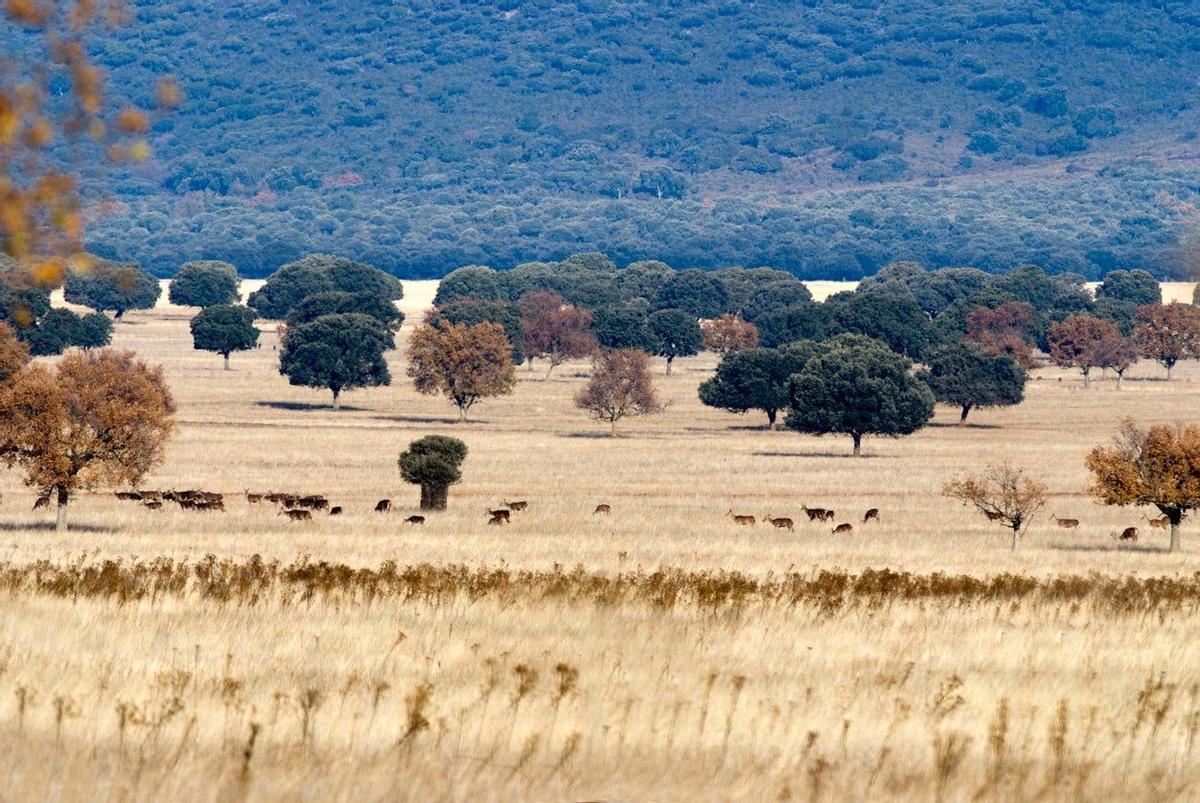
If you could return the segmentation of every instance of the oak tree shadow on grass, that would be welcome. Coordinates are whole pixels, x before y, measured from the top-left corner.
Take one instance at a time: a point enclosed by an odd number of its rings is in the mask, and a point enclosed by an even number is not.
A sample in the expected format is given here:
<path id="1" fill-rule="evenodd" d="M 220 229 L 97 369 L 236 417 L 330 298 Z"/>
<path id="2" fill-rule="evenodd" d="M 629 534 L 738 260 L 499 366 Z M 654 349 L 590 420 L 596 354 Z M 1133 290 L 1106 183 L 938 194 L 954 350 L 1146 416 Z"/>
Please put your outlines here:
<path id="1" fill-rule="evenodd" d="M 56 531 L 56 524 L 52 521 L 41 521 L 39 522 L 0 522 L 0 532 L 11 533 L 28 531 L 51 532 Z M 119 532 L 118 528 L 105 526 L 72 523 L 69 528 L 69 532 L 74 533 L 80 532 L 91 533 L 113 534 Z"/>
<path id="2" fill-rule="evenodd" d="M 1115 542 L 1108 544 L 1067 544 L 1063 543 L 1047 545 L 1045 548 L 1056 551 L 1067 552 L 1094 553 L 1128 553 L 1151 554 L 1169 554 L 1169 549 L 1164 546 L 1157 546 L 1146 544 L 1120 544 Z"/>
<path id="3" fill-rule="evenodd" d="M 996 424 L 982 424 L 970 422 L 964 424 L 944 422 L 929 422 L 926 426 L 930 428 L 957 430 L 955 429 L 968 430 L 998 430 L 1004 428 Z"/>
<path id="4" fill-rule="evenodd" d="M 333 411 L 332 403 L 320 403 L 277 401 L 256 401 L 256 406 L 279 410 L 297 412 L 324 411 Z M 347 405 L 342 405 L 337 412 L 360 412 L 369 409 Z"/>
<path id="5" fill-rule="evenodd" d="M 866 453 L 855 457 L 848 448 L 846 451 L 764 451 L 752 452 L 751 456 L 790 458 L 805 458 L 814 457 L 843 458 L 856 460 L 897 459 L 897 456 Z"/>
<path id="6" fill-rule="evenodd" d="M 492 423 L 489 419 L 472 418 L 462 421 L 456 416 L 439 417 L 429 416 L 378 415 L 373 416 L 374 420 L 384 421 L 407 424 L 430 424 L 456 426 L 461 425 L 476 425 L 481 424 L 488 425 Z"/>
<path id="7" fill-rule="evenodd" d="M 623 432 L 618 437 L 613 437 L 606 431 L 577 431 L 577 432 L 562 433 L 561 437 L 578 439 L 612 441 L 616 442 L 642 440 L 666 440 L 668 436 L 635 432 L 631 433 Z"/>

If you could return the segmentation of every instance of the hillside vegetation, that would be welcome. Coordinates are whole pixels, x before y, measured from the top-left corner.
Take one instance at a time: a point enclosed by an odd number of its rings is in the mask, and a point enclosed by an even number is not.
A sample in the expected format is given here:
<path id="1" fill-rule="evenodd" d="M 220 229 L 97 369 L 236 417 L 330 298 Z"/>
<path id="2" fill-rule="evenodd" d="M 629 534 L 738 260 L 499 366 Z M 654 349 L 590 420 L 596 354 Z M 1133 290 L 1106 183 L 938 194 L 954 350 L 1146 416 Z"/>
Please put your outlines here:
<path id="1" fill-rule="evenodd" d="M 683 265 L 771 265 L 811 278 L 855 279 L 894 259 L 913 258 L 931 266 L 969 264 L 998 271 L 1026 261 L 1094 277 L 1115 266 L 1144 267 L 1166 278 L 1188 273 L 1197 185 L 1194 86 L 1187 78 L 1200 46 L 1200 11 L 1190 2 L 1031 0 L 968 2 L 646 2 L 310 3 L 134 2 L 134 21 L 97 42 L 97 57 L 119 86 L 152 89 L 157 75 L 175 74 L 188 98 L 182 109 L 154 126 L 155 159 L 107 183 L 119 203 L 93 228 L 93 245 L 106 256 L 133 259 L 164 275 L 189 258 L 225 259 L 258 276 L 308 251 L 336 251 L 409 276 L 436 276 L 462 264 L 509 265 L 599 248 L 623 262 L 652 257 Z"/>

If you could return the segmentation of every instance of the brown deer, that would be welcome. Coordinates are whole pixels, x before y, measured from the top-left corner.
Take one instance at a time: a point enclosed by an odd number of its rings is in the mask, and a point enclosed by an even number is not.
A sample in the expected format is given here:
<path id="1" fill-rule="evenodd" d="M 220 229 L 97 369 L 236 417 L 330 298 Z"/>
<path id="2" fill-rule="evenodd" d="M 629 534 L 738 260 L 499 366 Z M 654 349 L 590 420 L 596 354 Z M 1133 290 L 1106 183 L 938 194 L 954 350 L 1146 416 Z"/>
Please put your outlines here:
<path id="1" fill-rule="evenodd" d="M 593 512 L 593 515 L 602 514 L 606 515 L 611 514 L 611 506 L 608 504 L 598 504 Z"/>
<path id="2" fill-rule="evenodd" d="M 337 516 L 342 515 L 344 509 L 340 506 L 333 506 L 328 510 L 328 515 L 333 516 Z"/>
<path id="3" fill-rule="evenodd" d="M 121 491 L 117 491 L 114 495 L 119 501 L 139 501 L 143 499 L 142 494 L 137 492 Z"/>
<path id="4" fill-rule="evenodd" d="M 210 511 L 225 512 L 225 507 L 222 500 L 202 500 L 193 503 L 193 509 L 206 512 Z"/>
<path id="5" fill-rule="evenodd" d="M 1052 514 L 1052 518 L 1058 527 L 1064 529 L 1076 529 L 1079 527 L 1080 523 L 1078 519 L 1070 518 L 1059 518 L 1056 514 Z"/>
<path id="6" fill-rule="evenodd" d="M 1119 536 L 1113 532 L 1112 537 L 1119 541 L 1130 541 L 1136 543 L 1138 540 L 1139 532 L 1137 527 L 1126 527 Z"/>
<path id="7" fill-rule="evenodd" d="M 425 517 L 420 515 L 412 515 L 403 520 L 407 523 L 411 525 L 421 525 L 425 524 Z"/>
<path id="8" fill-rule="evenodd" d="M 329 504 L 326 497 L 319 495 L 309 495 L 298 498 L 296 506 L 307 509 L 314 510 L 324 510 L 328 508 Z"/>
<path id="9" fill-rule="evenodd" d="M 505 505 L 514 512 L 525 512 L 528 508 L 528 501 L 505 501 Z"/>
<path id="10" fill-rule="evenodd" d="M 143 501 L 143 505 L 146 509 L 153 510 L 160 510 L 164 507 L 162 501 L 148 499 Z"/>
<path id="11" fill-rule="evenodd" d="M 487 523 L 490 525 L 502 526 L 509 523 L 509 518 L 506 516 L 497 515 L 493 514 Z"/>
<path id="12" fill-rule="evenodd" d="M 376 513 L 386 513 L 392 511 L 392 502 L 388 499 L 380 499 L 377 503 L 374 509 Z"/>
<path id="13" fill-rule="evenodd" d="M 872 508 L 867 510 L 864 516 L 863 521 L 864 524 L 873 521 L 877 523 L 880 521 L 880 516 L 879 509 L 876 508 Z"/>
<path id="14" fill-rule="evenodd" d="M 853 524 L 846 522 L 838 525 L 832 530 L 832 534 L 853 534 Z"/>
<path id="15" fill-rule="evenodd" d="M 303 521 L 312 521 L 312 511 L 305 509 L 291 509 L 289 510 L 280 511 L 279 515 L 284 515 L 288 517 L 290 521 L 296 522 Z"/>
<path id="16" fill-rule="evenodd" d="M 34 512 L 40 509 L 48 509 L 50 504 L 50 496 L 46 495 L 37 497 L 33 507 Z"/>
<path id="17" fill-rule="evenodd" d="M 492 518 L 501 518 L 507 523 L 511 521 L 511 511 L 505 508 L 501 508 L 499 509 L 490 509 L 486 511 Z"/>
<path id="18" fill-rule="evenodd" d="M 265 497 L 263 494 L 257 493 L 252 493 L 245 489 L 244 492 L 246 499 L 249 504 L 260 504 L 264 501 Z"/>
<path id="19" fill-rule="evenodd" d="M 727 516 L 731 517 L 735 523 L 735 524 L 744 526 L 757 524 L 756 519 L 753 515 L 743 515 L 735 514 L 731 509 L 727 512 Z"/>
<path id="20" fill-rule="evenodd" d="M 813 508 L 811 509 L 805 506 L 802 506 L 802 510 L 808 517 L 810 522 L 817 521 L 824 521 L 827 511 L 823 508 Z"/>
<path id="21" fill-rule="evenodd" d="M 782 529 L 786 529 L 789 531 L 794 531 L 794 523 L 792 519 L 784 517 L 778 518 L 772 518 L 769 513 L 763 516 L 763 521 L 769 523 L 776 528 Z"/>
<path id="22" fill-rule="evenodd" d="M 1152 528 L 1159 529 L 1168 529 L 1170 525 L 1170 518 L 1164 515 L 1163 517 L 1153 519 L 1146 517 L 1145 518 Z"/>

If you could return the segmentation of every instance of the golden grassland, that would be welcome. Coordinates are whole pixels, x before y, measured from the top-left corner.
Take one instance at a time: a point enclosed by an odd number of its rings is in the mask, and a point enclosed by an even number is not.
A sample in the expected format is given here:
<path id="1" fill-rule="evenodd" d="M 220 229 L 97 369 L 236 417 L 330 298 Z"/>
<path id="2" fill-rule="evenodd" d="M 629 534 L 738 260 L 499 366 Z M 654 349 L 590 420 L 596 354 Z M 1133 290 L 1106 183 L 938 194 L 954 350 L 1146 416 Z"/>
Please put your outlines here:
<path id="1" fill-rule="evenodd" d="M 1199 727 L 1200 527 L 1185 523 L 1183 554 L 1167 555 L 1165 533 L 1147 527 L 1143 511 L 1105 509 L 1087 498 L 1083 455 L 1129 415 L 1143 423 L 1200 420 L 1200 365 L 1183 364 L 1169 384 L 1158 365 L 1138 365 L 1122 390 L 1054 369 L 1040 370 L 1019 408 L 975 412 L 965 428 L 950 409 L 915 437 L 866 441 L 864 459 L 850 459 L 848 440 L 764 431 L 758 415 L 734 416 L 700 406 L 694 389 L 716 363 L 710 356 L 678 361 L 673 377 L 657 376 L 667 412 L 627 423 L 615 441 L 570 404 L 587 364 L 520 373 L 515 395 L 482 402 L 463 425 L 447 402 L 415 394 L 395 353 L 392 387 L 352 392 L 337 413 L 321 392 L 291 387 L 277 374 L 274 330 L 224 373 L 219 356 L 190 350 L 186 311 L 166 306 L 118 322 L 115 343 L 164 366 L 179 403 L 179 432 L 148 487 L 196 487 L 230 494 L 228 513 L 149 512 L 105 494 L 86 495 L 71 507 L 72 531 L 59 536 L 14 473 L 2 475 L 0 514 L 0 787 L 10 799 L 371 799 L 532 800 L 1195 799 L 1200 778 L 1194 750 Z M 1027 466 L 1053 490 L 1049 512 L 1082 519 L 1080 530 L 1060 531 L 1039 520 L 1014 556 L 1003 531 L 939 494 L 945 479 L 1004 458 Z M 409 440 L 434 432 L 461 436 L 471 450 L 448 510 L 419 529 L 400 522 L 416 506 L 417 490 L 400 482 L 395 458 Z M 297 525 L 235 496 L 243 489 L 326 493 L 347 514 Z M 857 530 L 847 537 L 804 521 L 800 505 L 832 507 Z M 796 518 L 796 532 L 734 526 L 729 511 Z M 484 510 L 509 498 L 531 502 L 508 528 L 488 527 Z M 425 283 L 409 286 L 409 322 L 433 295 Z M 1119 545 L 1110 534 L 1133 524 L 1144 531 L 1139 545 Z M 868 506 L 881 509 L 881 524 L 858 525 Z M 373 514 L 376 499 L 395 500 L 395 514 Z"/>

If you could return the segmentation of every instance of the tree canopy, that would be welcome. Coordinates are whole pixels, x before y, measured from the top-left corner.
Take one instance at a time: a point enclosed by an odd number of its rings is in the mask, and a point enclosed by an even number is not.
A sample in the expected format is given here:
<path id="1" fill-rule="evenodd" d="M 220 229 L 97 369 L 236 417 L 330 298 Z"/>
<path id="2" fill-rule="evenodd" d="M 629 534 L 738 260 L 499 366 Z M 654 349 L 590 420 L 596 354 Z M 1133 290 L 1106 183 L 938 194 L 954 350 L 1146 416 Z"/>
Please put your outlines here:
<path id="1" fill-rule="evenodd" d="M 592 374 L 587 384 L 574 396 L 577 408 L 588 412 L 595 420 L 610 424 L 610 437 L 618 437 L 618 422 L 624 418 L 659 413 L 665 408 L 655 391 L 649 369 L 648 354 L 636 349 L 602 349 L 593 356 Z"/>
<path id="2" fill-rule="evenodd" d="M 1025 369 L 1009 356 L 991 354 L 978 345 L 963 342 L 939 346 L 930 351 L 926 358 L 928 369 L 922 376 L 931 388 L 937 402 L 958 407 L 961 413 L 960 423 L 965 422 L 970 412 L 977 408 L 1017 405 L 1022 402 L 1027 375 Z"/>
<path id="3" fill-rule="evenodd" d="M 261 332 L 253 325 L 256 315 L 254 311 L 246 307 L 222 304 L 205 307 L 190 321 L 190 329 L 193 337 L 194 349 L 214 352 L 223 355 L 225 371 L 230 369 L 229 358 L 232 352 L 254 349 L 257 344 Z"/>
<path id="4" fill-rule="evenodd" d="M 1168 381 L 1177 362 L 1183 359 L 1200 357 L 1200 308 L 1174 302 L 1167 305 L 1152 304 L 1139 307 L 1135 318 L 1136 326 L 1133 336 L 1138 353 L 1143 357 L 1156 360 L 1166 368 Z"/>
<path id="5" fill-rule="evenodd" d="M 671 375 L 673 361 L 678 357 L 694 356 L 699 353 L 703 345 L 703 336 L 696 318 L 689 312 L 678 309 L 663 309 L 651 313 L 647 320 L 647 326 L 652 338 L 652 353 L 657 356 L 664 357 L 667 363 L 666 374 Z"/>
<path id="6" fill-rule="evenodd" d="M 239 289 L 241 280 L 235 267 L 227 262 L 206 260 L 188 262 L 182 265 L 169 284 L 168 295 L 170 303 L 175 305 L 204 307 L 237 304 L 240 299 Z"/>
<path id="7" fill-rule="evenodd" d="M 1113 353 L 1121 337 L 1117 327 L 1112 322 L 1085 315 L 1073 315 L 1058 323 L 1051 325 L 1048 331 L 1051 358 L 1059 367 L 1079 369 L 1084 378 L 1085 386 L 1090 383 L 1090 369 L 1101 366 L 1101 359 Z"/>
<path id="8" fill-rule="evenodd" d="M 359 388 L 390 385 L 391 378 L 384 353 L 394 348 L 394 336 L 374 318 L 358 313 L 324 315 L 311 322 L 288 328 L 280 356 L 280 373 L 287 376 L 292 385 L 327 389 L 332 393 L 334 409 L 338 409 L 342 392 Z"/>
<path id="9" fill-rule="evenodd" d="M 335 291 L 350 293 L 370 293 L 384 300 L 393 301 L 403 297 L 402 285 L 396 278 L 373 267 L 343 257 L 324 254 L 312 254 L 282 266 L 268 279 L 261 289 L 251 294 L 248 304 L 266 319 L 282 320 L 307 297 L 320 293 Z"/>
<path id="10" fill-rule="evenodd" d="M 134 264 L 97 260 L 88 271 L 77 271 L 69 273 L 64 289 L 64 296 L 66 301 L 88 307 L 98 312 L 114 312 L 116 318 L 122 317 L 126 311 L 133 309 L 148 309 L 153 307 L 161 294 L 161 287 L 157 279 Z"/>
<path id="11" fill-rule="evenodd" d="M 1158 280 L 1147 271 L 1136 269 L 1132 270 L 1113 270 L 1106 274 L 1103 281 L 1098 287 L 1096 293 L 1098 298 L 1106 298 L 1131 303 L 1137 306 L 1152 304 L 1160 304 L 1162 300 L 1162 292 Z"/>
<path id="12" fill-rule="evenodd" d="M 489 322 L 467 325 L 442 320 L 435 325 L 426 324 L 413 332 L 408 345 L 409 366 L 407 372 L 418 392 L 428 395 L 442 394 L 457 406 L 461 420 L 465 420 L 467 413 L 480 399 L 513 393 L 516 383 L 510 345 L 500 324 Z"/>
<path id="13" fill-rule="evenodd" d="M 934 397 L 928 386 L 911 375 L 911 361 L 889 349 L 885 344 L 860 335 L 841 335 L 823 343 L 819 352 L 789 381 L 789 402 L 786 423 L 789 428 L 814 435 L 845 434 L 852 438 L 854 455 L 861 455 L 861 439 L 867 435 L 897 437 L 910 434 L 924 427 L 933 415 Z"/>
<path id="14" fill-rule="evenodd" d="M 801 341 L 778 349 L 757 348 L 732 351 L 723 356 L 713 377 L 701 383 L 698 390 L 700 400 L 704 405 L 742 414 L 752 409 L 766 413 L 769 429 L 775 429 L 777 413 L 788 406 L 788 384 L 791 377 L 799 373 L 819 349 L 812 341 Z"/>
<path id="15" fill-rule="evenodd" d="M 429 435 L 410 443 L 407 449 L 399 456 L 398 465 L 402 478 L 409 483 L 419 485 L 421 489 L 420 509 L 425 510 L 444 510 L 447 506 L 448 487 L 461 481 L 461 466 L 468 454 L 467 445 L 457 438 L 440 435 Z"/>

